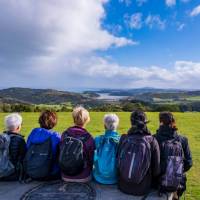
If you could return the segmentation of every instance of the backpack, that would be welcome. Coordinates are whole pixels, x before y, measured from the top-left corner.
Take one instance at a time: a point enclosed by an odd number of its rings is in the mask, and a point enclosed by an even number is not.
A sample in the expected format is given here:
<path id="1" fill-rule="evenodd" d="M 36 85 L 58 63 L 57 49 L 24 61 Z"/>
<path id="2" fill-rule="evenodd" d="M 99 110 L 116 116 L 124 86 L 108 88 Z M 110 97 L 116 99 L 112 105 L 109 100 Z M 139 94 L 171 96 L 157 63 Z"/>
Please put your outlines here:
<path id="1" fill-rule="evenodd" d="M 86 155 L 84 151 L 84 144 L 87 140 L 89 136 L 87 137 L 81 137 L 77 138 L 69 136 L 66 136 L 61 143 L 60 149 L 59 164 L 60 167 L 64 174 L 71 176 L 77 175 L 81 173 L 86 166 L 87 164 L 87 160 Z"/>
<path id="2" fill-rule="evenodd" d="M 31 145 L 26 154 L 24 161 L 24 165 L 25 171 L 27 175 L 34 179 L 40 179 L 48 177 L 51 171 L 53 162 L 53 156 L 52 149 L 51 138 L 48 138 L 47 140 L 42 143 L 32 144 Z"/>
<path id="3" fill-rule="evenodd" d="M 183 151 L 181 143 L 176 137 L 175 139 L 163 141 L 161 144 L 161 170 L 163 175 L 161 176 L 160 185 L 161 189 L 160 187 L 161 192 L 173 192 L 177 191 L 180 186 L 182 181 L 183 181 L 184 175 L 183 155 Z"/>
<path id="4" fill-rule="evenodd" d="M 12 136 L 9 135 L 5 133 L 0 135 L 0 178 L 8 177 L 9 176 L 15 172 L 15 168 L 11 161 L 10 162 L 9 147 L 11 139 Z"/>
<path id="5" fill-rule="evenodd" d="M 131 136 L 127 135 L 129 136 L 125 136 L 120 145 L 118 155 L 118 160 L 119 172 L 120 176 L 124 181 L 135 184 L 139 184 L 144 178 L 147 173 L 151 163 L 151 146 L 149 142 L 150 137 L 152 138 L 152 136 L 144 136 L 143 137 L 135 135 Z"/>
<path id="6" fill-rule="evenodd" d="M 100 136 L 100 140 L 94 155 L 95 157 L 95 163 L 94 161 L 95 170 L 97 170 L 99 174 L 100 174 L 105 177 L 109 178 L 110 177 L 116 176 L 117 172 L 117 158 L 116 160 L 117 153 L 117 149 L 119 141 L 111 137 Z"/>

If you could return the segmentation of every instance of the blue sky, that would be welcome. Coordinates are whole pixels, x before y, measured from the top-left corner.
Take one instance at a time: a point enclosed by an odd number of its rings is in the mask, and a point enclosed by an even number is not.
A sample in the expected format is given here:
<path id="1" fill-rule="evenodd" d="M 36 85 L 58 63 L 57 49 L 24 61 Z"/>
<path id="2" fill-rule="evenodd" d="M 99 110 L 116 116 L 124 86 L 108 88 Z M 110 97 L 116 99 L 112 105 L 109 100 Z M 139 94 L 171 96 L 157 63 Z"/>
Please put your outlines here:
<path id="1" fill-rule="evenodd" d="M 137 1 L 136 0 L 130 1 L 122 0 L 120 1 L 114 0 L 105 5 L 106 13 L 106 17 L 102 22 L 104 27 L 118 36 L 123 36 L 135 41 L 138 41 L 139 44 L 135 46 L 127 46 L 119 49 L 113 48 L 101 54 L 104 55 L 111 55 L 115 61 L 121 64 L 146 66 L 153 65 L 163 65 L 167 67 L 172 67 L 174 62 L 177 60 L 186 60 L 199 61 L 200 57 L 200 46 L 198 42 L 200 34 L 200 16 L 196 17 L 190 17 L 190 13 L 193 8 L 199 5 L 200 1 L 196 0 L 185 1 L 176 1 L 176 4 L 171 6 L 167 6 L 165 1 L 159 0 L 149 0 L 145 1 L 141 0 Z M 150 16 L 157 16 L 164 25 L 161 27 L 156 21 L 152 27 L 148 27 L 150 26 L 144 22 Z M 131 26 L 131 17 L 137 16 L 137 14 L 141 16 L 141 21 L 133 26 Z M 143 2 L 142 6 L 140 2 Z"/>
<path id="2" fill-rule="evenodd" d="M 1 78 L 0 88 L 15 87 L 50 88 L 65 90 L 71 90 L 75 88 L 134 88 L 145 87 L 199 89 L 200 77 L 200 0 L 72 0 L 45 0 L 41 1 L 25 0 L 16 1 L 0 0 L 0 80 Z"/>

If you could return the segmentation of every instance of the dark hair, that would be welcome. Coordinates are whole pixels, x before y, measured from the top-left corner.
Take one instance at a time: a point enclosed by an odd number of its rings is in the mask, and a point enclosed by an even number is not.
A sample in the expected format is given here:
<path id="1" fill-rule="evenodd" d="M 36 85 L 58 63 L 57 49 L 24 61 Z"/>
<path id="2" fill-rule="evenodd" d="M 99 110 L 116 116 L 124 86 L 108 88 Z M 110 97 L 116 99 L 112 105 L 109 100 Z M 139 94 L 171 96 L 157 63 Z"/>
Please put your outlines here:
<path id="1" fill-rule="evenodd" d="M 146 127 L 147 122 L 148 123 L 146 114 L 142 111 L 138 110 L 135 110 L 137 111 L 133 111 L 131 114 L 131 119 L 130 117 L 131 123 L 132 126 L 137 126 L 138 128 L 142 128 Z"/>
<path id="2" fill-rule="evenodd" d="M 170 112 L 160 112 L 159 117 L 159 119 L 160 123 L 161 123 L 166 126 L 169 126 L 177 130 L 176 123 L 175 119 L 172 113 Z"/>
<path id="3" fill-rule="evenodd" d="M 49 130 L 50 129 L 51 129 L 56 126 L 57 122 L 57 114 L 54 112 L 47 110 L 45 111 L 43 111 L 40 116 L 39 119 L 39 123 L 41 128 L 44 128 Z"/>

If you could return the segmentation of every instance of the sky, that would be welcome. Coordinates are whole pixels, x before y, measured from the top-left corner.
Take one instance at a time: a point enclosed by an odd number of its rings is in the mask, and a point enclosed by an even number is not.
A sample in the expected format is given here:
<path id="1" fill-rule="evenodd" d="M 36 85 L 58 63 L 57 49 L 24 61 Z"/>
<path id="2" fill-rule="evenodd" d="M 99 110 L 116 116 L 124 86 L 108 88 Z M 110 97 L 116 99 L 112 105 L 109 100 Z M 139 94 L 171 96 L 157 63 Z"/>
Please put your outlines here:
<path id="1" fill-rule="evenodd" d="M 0 88 L 16 87 L 49 88 L 63 90 L 73 90 L 89 88 L 138 88 L 145 87 L 191 89 L 200 89 L 200 0 L 44 0 L 40 1 L 30 0 L 0 0 Z"/>

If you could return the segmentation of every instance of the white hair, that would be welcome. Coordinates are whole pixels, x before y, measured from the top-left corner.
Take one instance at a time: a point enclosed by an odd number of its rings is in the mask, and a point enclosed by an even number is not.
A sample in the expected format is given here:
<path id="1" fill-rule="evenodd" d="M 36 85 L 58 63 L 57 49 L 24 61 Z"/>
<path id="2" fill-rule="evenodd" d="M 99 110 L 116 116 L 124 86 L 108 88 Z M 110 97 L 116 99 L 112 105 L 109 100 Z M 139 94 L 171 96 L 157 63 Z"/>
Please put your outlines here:
<path id="1" fill-rule="evenodd" d="M 17 113 L 13 113 L 11 114 L 6 116 L 5 119 L 5 126 L 8 131 L 12 131 L 18 128 L 22 123 L 22 119 L 21 115 L 20 115 Z"/>
<path id="2" fill-rule="evenodd" d="M 119 124 L 119 117 L 115 114 L 107 114 L 105 115 L 104 116 L 104 124 L 106 129 L 109 130 L 116 130 Z"/>

